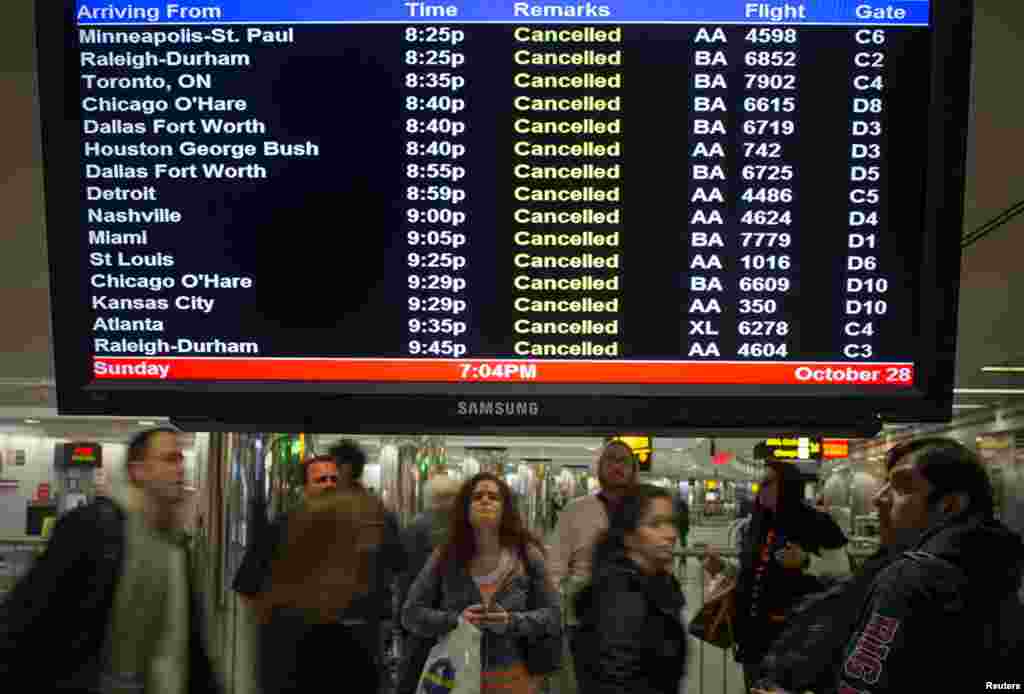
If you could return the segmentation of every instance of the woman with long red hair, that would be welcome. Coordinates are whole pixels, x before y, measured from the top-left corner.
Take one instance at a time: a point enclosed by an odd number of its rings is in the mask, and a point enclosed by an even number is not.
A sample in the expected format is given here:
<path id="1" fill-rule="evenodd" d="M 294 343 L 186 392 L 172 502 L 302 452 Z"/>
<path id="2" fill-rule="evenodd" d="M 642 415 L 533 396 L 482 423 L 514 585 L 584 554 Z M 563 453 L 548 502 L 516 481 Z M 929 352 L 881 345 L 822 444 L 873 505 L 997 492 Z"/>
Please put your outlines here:
<path id="1" fill-rule="evenodd" d="M 505 694 L 533 694 L 543 673 L 536 664 L 558 654 L 536 652 L 558 643 L 561 630 L 558 596 L 546 573 L 543 545 L 524 526 L 507 484 L 496 475 L 481 472 L 463 485 L 455 501 L 448 542 L 436 550 L 413 584 L 403 610 L 403 622 L 407 629 L 421 636 L 439 638 L 455 628 L 461 619 L 479 628 L 483 633 L 481 649 L 482 692 L 501 692 Z"/>

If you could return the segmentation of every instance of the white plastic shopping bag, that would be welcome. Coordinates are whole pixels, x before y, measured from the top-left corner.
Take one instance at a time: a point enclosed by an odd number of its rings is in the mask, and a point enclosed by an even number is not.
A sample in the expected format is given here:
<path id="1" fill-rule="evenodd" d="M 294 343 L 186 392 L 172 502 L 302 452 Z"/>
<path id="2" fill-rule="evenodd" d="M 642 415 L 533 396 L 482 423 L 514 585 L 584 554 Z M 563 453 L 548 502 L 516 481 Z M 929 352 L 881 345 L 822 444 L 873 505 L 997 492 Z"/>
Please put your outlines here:
<path id="1" fill-rule="evenodd" d="M 431 650 L 427 659 L 417 687 L 416 694 L 480 694 L 481 684 L 481 630 L 460 618 L 458 626 L 441 639 Z"/>

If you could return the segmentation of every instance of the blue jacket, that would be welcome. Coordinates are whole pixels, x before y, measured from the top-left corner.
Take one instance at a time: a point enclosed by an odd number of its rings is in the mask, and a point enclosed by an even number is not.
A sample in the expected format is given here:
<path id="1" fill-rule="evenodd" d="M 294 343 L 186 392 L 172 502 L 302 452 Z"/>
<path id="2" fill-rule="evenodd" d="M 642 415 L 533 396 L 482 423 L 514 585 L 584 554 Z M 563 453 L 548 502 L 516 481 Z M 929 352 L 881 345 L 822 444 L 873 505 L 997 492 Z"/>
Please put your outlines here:
<path id="1" fill-rule="evenodd" d="M 547 635 L 558 636 L 561 632 L 559 597 L 547 575 L 541 555 L 530 551 L 527 570 L 514 577 L 494 595 L 494 600 L 510 613 L 509 627 L 505 633 L 484 632 L 482 644 L 482 668 L 486 670 L 525 661 L 526 642 Z M 469 606 L 483 603 L 482 595 L 466 567 L 445 567 L 438 572 L 439 551 L 435 551 L 413 584 L 403 610 L 403 624 L 409 630 L 423 637 L 440 637 L 456 627 L 462 611 Z"/>

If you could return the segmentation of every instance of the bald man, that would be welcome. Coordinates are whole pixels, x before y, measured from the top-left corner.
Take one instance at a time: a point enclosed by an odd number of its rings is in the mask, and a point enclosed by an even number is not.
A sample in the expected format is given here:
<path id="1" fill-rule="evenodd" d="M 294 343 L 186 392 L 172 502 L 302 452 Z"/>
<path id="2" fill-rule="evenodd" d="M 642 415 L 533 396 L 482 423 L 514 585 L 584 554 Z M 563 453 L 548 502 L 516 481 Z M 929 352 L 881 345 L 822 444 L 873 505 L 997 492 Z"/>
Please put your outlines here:
<path id="1" fill-rule="evenodd" d="M 565 633 L 575 661 L 578 645 L 576 628 L 578 624 L 573 603 L 578 592 L 590 582 L 593 550 L 597 540 L 608 528 L 611 514 L 623 498 L 636 484 L 638 472 L 637 462 L 631 447 L 620 441 L 611 441 L 604 446 L 596 464 L 596 472 L 602 488 L 597 495 L 587 495 L 570 502 L 559 516 L 548 566 L 549 576 L 564 597 L 563 612 L 565 619 Z M 560 685 L 563 694 L 571 694 L 576 691 L 575 671 L 572 663 L 565 663 L 561 674 Z"/>
<path id="2" fill-rule="evenodd" d="M 635 485 L 638 472 L 632 449 L 622 441 L 612 441 L 604 446 L 597 462 L 597 474 L 602 490 L 596 495 L 588 495 L 570 502 L 559 516 L 549 563 L 549 573 L 556 586 L 560 586 L 563 580 L 575 577 L 589 582 L 593 549 L 599 535 L 608 529 L 610 514 L 624 495 Z"/>

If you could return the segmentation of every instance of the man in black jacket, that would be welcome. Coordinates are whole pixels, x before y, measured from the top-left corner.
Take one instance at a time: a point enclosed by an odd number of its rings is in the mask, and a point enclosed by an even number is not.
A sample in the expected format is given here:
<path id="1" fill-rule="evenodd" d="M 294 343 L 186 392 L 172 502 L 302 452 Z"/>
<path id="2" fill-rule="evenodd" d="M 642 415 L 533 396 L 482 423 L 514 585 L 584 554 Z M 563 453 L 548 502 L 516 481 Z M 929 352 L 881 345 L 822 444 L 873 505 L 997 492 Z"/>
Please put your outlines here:
<path id="1" fill-rule="evenodd" d="M 169 427 L 140 432 L 128 445 L 126 488 L 112 499 L 101 497 L 89 505 L 70 511 L 58 521 L 46 549 L 0 609 L 0 681 L 31 682 L 34 689 L 91 692 L 141 691 L 180 694 L 214 694 L 222 689 L 208 656 L 204 638 L 205 618 L 191 582 L 188 552 L 179 528 L 184 491 L 184 462 L 179 432 Z"/>
<path id="2" fill-rule="evenodd" d="M 1002 623 L 1002 637 L 1021 625 L 1005 623 L 1014 608 L 1020 610 L 1018 593 L 1024 568 L 1024 540 L 994 518 L 993 489 L 977 457 L 956 441 L 930 437 L 898 446 L 888 453 L 886 483 L 875 498 L 880 524 L 880 539 L 892 560 L 873 580 L 835 676 L 837 694 L 893 694 L 906 692 L 985 691 L 988 683 L 1016 688 L 1024 684 L 1019 661 L 1014 663 L 997 654 L 992 635 L 993 626 Z"/>

